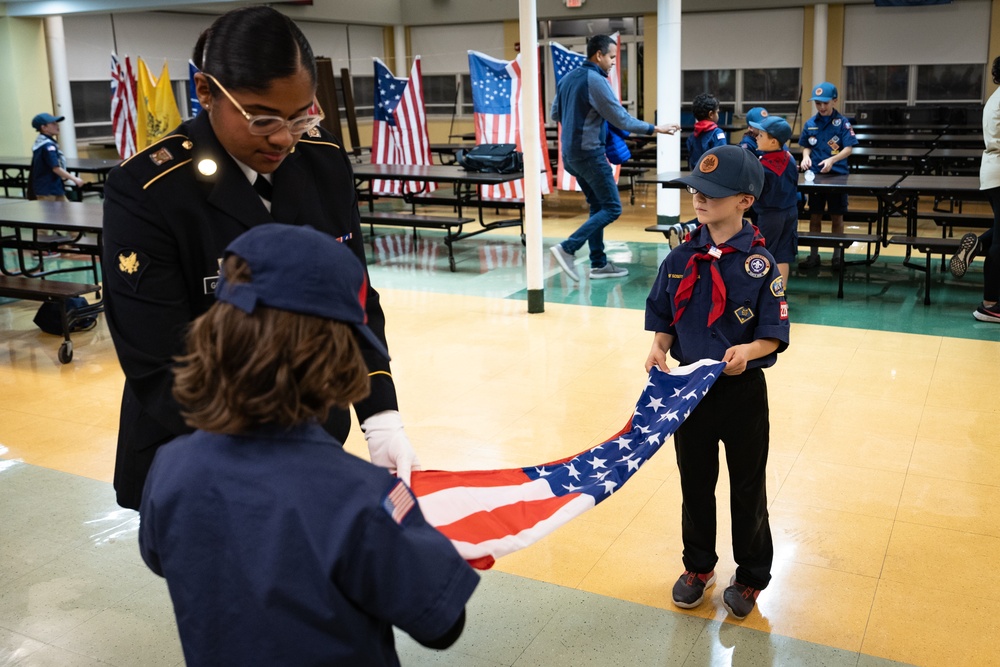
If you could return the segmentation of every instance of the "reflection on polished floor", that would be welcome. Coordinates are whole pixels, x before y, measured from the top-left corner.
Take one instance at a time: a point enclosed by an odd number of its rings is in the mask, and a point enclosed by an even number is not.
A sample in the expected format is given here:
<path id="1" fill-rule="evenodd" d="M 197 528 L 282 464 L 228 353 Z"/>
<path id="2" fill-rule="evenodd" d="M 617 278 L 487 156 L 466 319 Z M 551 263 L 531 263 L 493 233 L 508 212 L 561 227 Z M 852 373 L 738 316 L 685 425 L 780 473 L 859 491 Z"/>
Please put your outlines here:
<path id="1" fill-rule="evenodd" d="M 828 269 L 790 279 L 792 344 L 767 373 L 772 409 L 772 443 L 768 481 L 776 555 L 773 580 L 746 621 L 728 619 L 718 584 L 700 608 L 688 611 L 672 607 L 669 588 L 680 571 L 680 487 L 669 446 L 609 500 L 532 547 L 500 560 L 472 599 L 466 633 L 451 651 L 435 653 L 399 637 L 403 665 L 524 666 L 579 665 L 982 665 L 995 663 L 1000 587 L 991 576 L 1000 563 L 1000 451 L 997 440 L 1000 328 L 972 320 L 982 274 L 978 263 L 962 281 L 935 276 L 932 307 L 922 305 L 922 277 L 887 257 L 871 268 L 851 269 L 842 303 Z M 645 381 L 642 366 L 652 336 L 642 330 L 644 298 L 667 244 L 642 229 L 654 220 L 652 192 L 646 192 L 608 232 L 613 260 L 631 269 L 627 279 L 570 283 L 545 253 L 545 314 L 525 314 L 524 251 L 516 237 L 493 232 L 457 243 L 458 272 L 450 273 L 440 236 L 381 229 L 370 256 L 372 280 L 383 296 L 395 377 L 406 426 L 426 468 L 461 469 L 524 466 L 566 456 L 604 439 L 623 426 Z M 182 665 L 166 586 L 143 566 L 135 544 L 137 515 L 116 507 L 111 486 L 121 376 L 105 325 L 75 336 L 75 361 L 65 367 L 56 360 L 58 338 L 39 333 L 31 323 L 35 303 L 6 303 L 0 311 L 0 665 Z M 545 246 L 560 240 L 586 216 L 580 198 L 564 195 L 546 202 Z M 733 572 L 725 467 L 719 486 L 720 583 Z M 363 456 L 364 443 L 356 427 L 346 447 Z"/>

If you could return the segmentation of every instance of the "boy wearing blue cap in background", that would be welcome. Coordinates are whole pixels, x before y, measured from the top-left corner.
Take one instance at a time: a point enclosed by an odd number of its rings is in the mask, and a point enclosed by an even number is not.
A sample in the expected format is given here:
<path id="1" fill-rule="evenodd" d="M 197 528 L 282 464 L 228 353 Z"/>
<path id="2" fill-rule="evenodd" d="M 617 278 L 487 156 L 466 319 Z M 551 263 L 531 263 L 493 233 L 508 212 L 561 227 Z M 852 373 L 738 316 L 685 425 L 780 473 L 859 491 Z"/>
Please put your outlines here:
<path id="1" fill-rule="evenodd" d="M 798 168 L 795 159 L 785 147 L 792 134 L 791 126 L 782 118 L 768 115 L 759 122 L 751 122 L 751 126 L 759 131 L 757 142 L 762 153 L 761 164 L 764 169 L 764 184 L 760 195 L 753 204 L 753 210 L 757 212 L 755 223 L 765 239 L 768 250 L 775 258 L 786 289 L 788 285 L 790 263 L 795 259 L 798 241 L 798 194 L 797 190 Z"/>
<path id="2" fill-rule="evenodd" d="M 47 113 L 39 113 L 32 120 L 32 127 L 39 133 L 33 145 L 30 178 L 31 191 L 37 200 L 65 200 L 65 180 L 71 181 L 78 187 L 82 187 L 84 183 L 82 179 L 69 173 L 65 168 L 65 159 L 55 139 L 59 131 L 58 124 L 65 119 L 61 116 L 57 117 Z"/>
<path id="3" fill-rule="evenodd" d="M 757 157 L 747 149 L 728 145 L 708 150 L 692 173 L 675 181 L 687 185 L 700 225 L 685 243 L 670 251 L 662 263 L 646 304 L 645 329 L 654 332 L 654 340 L 645 364 L 647 372 L 654 366 L 667 373 L 667 353 L 683 365 L 710 358 L 727 362 L 723 374 L 675 433 L 674 442 L 682 493 L 683 572 L 672 589 L 673 604 L 690 609 L 702 603 L 706 589 L 716 581 L 716 487 L 719 470 L 718 442 L 724 442 L 730 479 L 733 553 L 738 567 L 723 595 L 723 603 L 732 616 L 741 620 L 750 613 L 761 590 L 769 584 L 773 552 L 766 497 L 766 468 L 769 444 L 768 398 L 763 372 L 789 344 L 789 326 L 782 280 L 756 228 L 742 218 L 761 191 L 765 175 Z"/>
<path id="4" fill-rule="evenodd" d="M 826 174 L 848 174 L 848 159 L 852 148 L 858 143 L 849 119 L 839 113 L 835 107 L 838 97 L 837 89 L 832 83 L 824 82 L 815 87 L 810 101 L 814 101 L 817 113 L 805 122 L 799 140 L 803 153 L 801 169 Z M 810 217 L 809 229 L 811 233 L 821 232 L 824 207 L 830 212 L 833 234 L 842 234 L 844 230 L 844 214 L 849 206 L 847 194 L 823 194 L 811 193 L 808 202 Z M 813 245 L 809 256 L 798 265 L 800 269 L 812 269 L 821 265 L 817 247 Z M 832 264 L 835 270 L 843 264 L 842 249 L 834 249 Z"/>
<path id="5" fill-rule="evenodd" d="M 719 103 L 717 98 L 708 93 L 702 93 L 695 97 L 692 104 L 692 110 L 695 120 L 694 131 L 687 137 L 686 144 L 688 152 L 688 169 L 692 170 L 706 151 L 712 148 L 728 144 L 725 132 L 716 125 L 719 119 Z"/>
<path id="6" fill-rule="evenodd" d="M 187 337 L 187 353 L 179 358 L 173 392 L 187 423 L 198 430 L 159 447 L 144 487 L 139 535 L 140 551 L 149 568 L 167 579 L 187 665 L 399 665 L 391 628 L 397 626 L 428 647 L 444 649 L 463 632 L 466 604 L 479 578 L 445 537 L 426 523 L 408 486 L 381 468 L 348 454 L 322 426 L 330 407 L 354 404 L 369 393 L 368 369 L 359 345 L 388 359 L 388 351 L 366 323 L 364 268 L 348 247 L 314 228 L 268 223 L 249 230 L 227 246 L 213 306 L 194 322 Z"/>
<path id="7" fill-rule="evenodd" d="M 758 124 L 768 117 L 768 113 L 766 109 L 762 107 L 753 107 L 746 114 L 746 120 L 748 124 L 747 130 L 739 143 L 740 146 L 759 154 L 758 144 L 757 140 L 758 130 L 755 124 Z"/>

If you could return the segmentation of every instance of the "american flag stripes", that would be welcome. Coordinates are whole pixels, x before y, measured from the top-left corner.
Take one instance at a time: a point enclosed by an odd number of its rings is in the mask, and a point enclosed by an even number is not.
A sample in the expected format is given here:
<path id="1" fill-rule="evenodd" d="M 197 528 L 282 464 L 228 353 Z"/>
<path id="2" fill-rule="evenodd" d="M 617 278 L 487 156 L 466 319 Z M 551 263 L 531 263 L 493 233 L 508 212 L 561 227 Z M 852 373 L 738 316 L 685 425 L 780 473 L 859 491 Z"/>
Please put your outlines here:
<path id="1" fill-rule="evenodd" d="M 476 144 L 516 144 L 518 150 L 523 151 L 521 136 L 521 73 L 520 58 L 510 61 L 500 60 L 476 51 L 469 51 L 469 57 L 476 139 Z M 481 187 L 480 194 L 485 199 L 524 198 L 524 183 L 522 178 L 508 183 Z M 541 164 L 545 165 L 548 172 L 548 161 L 544 127 L 541 113 L 539 131 Z M 551 187 L 551 172 L 547 178 L 541 178 L 542 194 L 549 194 Z"/>
<path id="2" fill-rule="evenodd" d="M 665 373 L 654 368 L 628 422 L 621 431 L 597 446 L 570 457 L 542 465 L 516 469 L 454 472 L 440 471 L 412 471 L 412 488 L 425 519 L 450 539 L 461 555 L 475 567 L 488 570 L 497 558 L 528 546 L 612 495 L 625 484 L 672 435 L 707 393 L 726 366 L 723 362 L 703 360 Z"/>
<path id="3" fill-rule="evenodd" d="M 111 53 L 111 117 L 116 147 L 120 156 L 124 160 L 136 153 L 136 120 L 137 116 L 136 95 L 136 77 L 133 71 L 130 59 L 126 56 L 123 65 L 115 53 Z"/>
<path id="4" fill-rule="evenodd" d="M 397 524 L 401 523 L 413 508 L 415 504 L 415 500 L 411 492 L 403 481 L 398 481 L 388 493 L 382 503 L 385 510 Z"/>
<path id="5" fill-rule="evenodd" d="M 432 162 L 424 103 L 420 59 L 418 55 L 414 59 L 409 78 L 396 78 L 381 60 L 375 59 L 375 103 L 371 160 L 372 164 L 391 164 L 428 165 Z M 437 186 L 433 183 L 404 183 L 400 181 L 374 180 L 372 184 L 372 193 L 378 194 L 402 195 L 404 191 L 413 192 L 432 192 Z"/>

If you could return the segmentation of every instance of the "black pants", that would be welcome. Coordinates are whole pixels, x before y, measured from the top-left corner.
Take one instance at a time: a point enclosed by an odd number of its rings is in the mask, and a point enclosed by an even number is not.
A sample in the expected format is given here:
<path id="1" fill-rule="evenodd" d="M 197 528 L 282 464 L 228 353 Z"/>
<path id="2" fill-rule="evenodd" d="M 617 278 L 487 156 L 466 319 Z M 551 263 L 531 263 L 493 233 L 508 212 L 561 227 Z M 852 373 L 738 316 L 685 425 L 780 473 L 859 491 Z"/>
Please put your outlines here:
<path id="1" fill-rule="evenodd" d="M 985 191 L 989 199 L 994 215 L 994 223 L 992 229 L 983 235 L 982 241 L 984 248 L 984 282 L 983 299 L 987 301 L 995 301 L 1000 300 L 1000 187 L 990 189 Z"/>
<path id="2" fill-rule="evenodd" d="M 674 435 L 675 448 L 682 489 L 683 564 L 687 570 L 705 574 L 714 568 L 718 560 L 716 549 L 716 487 L 719 470 L 719 441 L 724 442 L 731 486 L 732 542 L 738 582 L 760 589 L 768 586 L 773 555 L 773 547 L 768 519 L 766 491 L 766 468 L 769 445 L 769 419 L 766 383 L 762 369 L 753 369 L 736 376 L 722 376 Z"/>

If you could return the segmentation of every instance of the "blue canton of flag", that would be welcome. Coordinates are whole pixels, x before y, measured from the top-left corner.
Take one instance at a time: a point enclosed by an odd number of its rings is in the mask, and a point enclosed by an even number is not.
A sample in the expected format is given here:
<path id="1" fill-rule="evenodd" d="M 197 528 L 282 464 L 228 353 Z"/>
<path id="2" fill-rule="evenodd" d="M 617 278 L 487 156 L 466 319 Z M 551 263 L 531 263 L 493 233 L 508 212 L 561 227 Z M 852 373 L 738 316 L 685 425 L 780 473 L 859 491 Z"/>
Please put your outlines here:
<path id="1" fill-rule="evenodd" d="M 406 78 L 400 79 L 396 78 L 381 61 L 376 59 L 375 64 L 376 85 L 374 98 L 374 120 L 388 123 L 392 128 L 396 125 L 393 113 L 400 102 L 407 82 Z"/>
<path id="2" fill-rule="evenodd" d="M 511 96 L 513 83 L 511 73 L 508 68 L 508 62 L 490 58 L 478 53 L 469 52 L 470 76 L 472 84 L 473 105 L 475 113 L 508 115 L 512 112 Z"/>
<path id="3" fill-rule="evenodd" d="M 542 466 L 521 469 L 530 479 L 542 479 L 549 484 L 554 495 L 585 494 L 592 496 L 595 504 L 610 496 L 630 478 L 672 435 L 706 394 L 725 368 L 725 363 L 711 360 L 703 360 L 694 364 L 673 369 L 670 373 L 652 370 L 629 423 L 622 432 L 601 444 L 569 459 Z"/>
<path id="4" fill-rule="evenodd" d="M 555 81 L 557 86 L 564 76 L 584 63 L 586 59 L 584 55 L 570 51 L 561 45 L 553 42 L 551 46 L 555 76 Z"/>
<path id="5" fill-rule="evenodd" d="M 198 98 L 196 90 L 195 74 L 201 71 L 198 69 L 192 61 L 189 60 L 189 95 L 190 117 L 195 117 L 201 112 L 202 107 Z"/>

